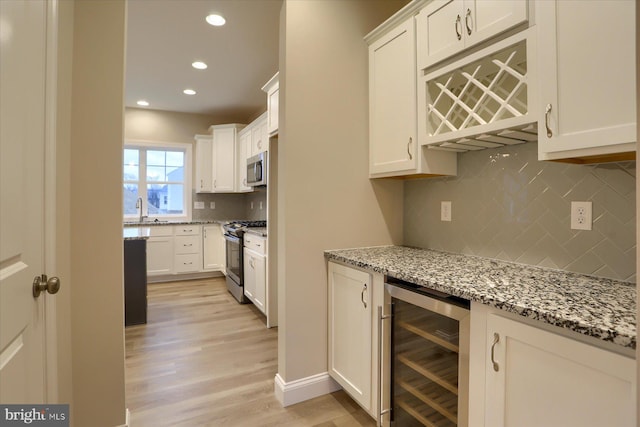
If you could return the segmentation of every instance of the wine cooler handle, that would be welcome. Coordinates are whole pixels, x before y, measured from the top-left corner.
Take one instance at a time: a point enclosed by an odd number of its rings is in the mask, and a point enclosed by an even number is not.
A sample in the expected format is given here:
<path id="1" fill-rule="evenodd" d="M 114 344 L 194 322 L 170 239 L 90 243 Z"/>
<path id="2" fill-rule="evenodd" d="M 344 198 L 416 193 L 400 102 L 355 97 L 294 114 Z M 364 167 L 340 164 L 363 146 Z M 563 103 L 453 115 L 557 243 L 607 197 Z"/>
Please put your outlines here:
<path id="1" fill-rule="evenodd" d="M 496 344 L 498 344 L 500 339 L 500 337 L 498 333 L 494 333 L 494 339 L 493 343 L 491 347 L 491 360 L 493 367 L 494 371 L 497 372 L 499 371 L 499 365 L 495 360 L 494 353 Z"/>
<path id="2" fill-rule="evenodd" d="M 378 329 L 377 333 L 378 337 L 378 352 L 377 381 L 378 389 L 377 398 L 378 402 L 377 409 L 379 412 L 376 418 L 377 427 L 381 427 L 382 423 L 382 417 L 386 414 L 390 412 L 390 409 L 382 409 L 382 398 L 383 394 L 382 385 L 382 373 L 383 343 L 382 345 L 383 337 L 382 328 L 383 324 L 383 320 L 391 318 L 391 315 L 383 315 L 383 307 L 378 305 L 377 310 L 377 325 Z"/>

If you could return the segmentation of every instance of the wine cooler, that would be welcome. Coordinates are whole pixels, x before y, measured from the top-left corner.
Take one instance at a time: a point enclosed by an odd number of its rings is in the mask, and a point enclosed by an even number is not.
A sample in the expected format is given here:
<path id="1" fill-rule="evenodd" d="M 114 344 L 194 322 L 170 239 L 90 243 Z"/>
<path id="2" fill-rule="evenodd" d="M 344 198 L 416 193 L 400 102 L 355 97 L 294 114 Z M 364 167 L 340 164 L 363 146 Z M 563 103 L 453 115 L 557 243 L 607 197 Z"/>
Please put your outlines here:
<path id="1" fill-rule="evenodd" d="M 468 423 L 469 302 L 465 300 L 399 280 L 387 277 L 385 288 L 391 299 L 391 377 L 389 395 L 391 410 L 388 415 L 391 426 L 406 427 L 420 426 L 435 427 L 466 427 Z"/>

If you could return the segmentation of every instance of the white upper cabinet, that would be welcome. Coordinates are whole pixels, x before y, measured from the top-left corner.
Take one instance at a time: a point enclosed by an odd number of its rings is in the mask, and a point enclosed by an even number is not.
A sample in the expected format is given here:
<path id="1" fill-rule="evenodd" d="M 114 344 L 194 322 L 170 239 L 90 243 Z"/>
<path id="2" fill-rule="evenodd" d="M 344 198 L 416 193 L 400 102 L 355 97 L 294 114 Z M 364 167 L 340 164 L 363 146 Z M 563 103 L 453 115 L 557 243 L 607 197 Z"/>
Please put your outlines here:
<path id="1" fill-rule="evenodd" d="M 368 35 L 365 39 L 369 44 L 369 143 L 370 177 L 374 178 L 381 177 L 419 175 L 456 175 L 456 153 L 446 152 L 427 151 L 419 146 L 417 138 L 416 79 L 416 41 L 415 22 L 416 4 L 412 3 Z"/>
<path id="2" fill-rule="evenodd" d="M 212 177 L 213 179 L 212 192 L 235 192 L 235 187 L 236 177 L 235 173 L 236 167 L 236 141 L 238 133 L 245 125 L 236 124 L 227 124 L 223 125 L 217 125 L 209 127 L 213 135 L 213 170 Z"/>
<path id="3" fill-rule="evenodd" d="M 251 152 L 249 157 L 258 154 L 262 152 L 268 151 L 269 143 L 269 135 L 267 129 L 267 123 L 268 113 L 263 113 L 259 118 L 252 122 L 251 135 Z"/>
<path id="4" fill-rule="evenodd" d="M 279 114 L 279 73 L 276 73 L 265 85 L 262 90 L 267 93 L 267 131 L 269 136 L 273 136 L 278 134 Z"/>
<path id="5" fill-rule="evenodd" d="M 197 193 L 208 193 L 212 191 L 213 181 L 213 141 L 211 135 L 196 135 L 195 138 L 196 143 L 195 152 L 195 183 L 194 187 Z"/>
<path id="6" fill-rule="evenodd" d="M 588 163 L 609 160 L 631 159 L 635 151 L 636 131 L 635 2 L 623 0 L 577 2 L 562 0 L 554 1 L 536 1 L 536 17 L 538 36 L 540 86 L 539 139 L 539 159 L 544 160 L 566 159 Z"/>
<path id="7" fill-rule="evenodd" d="M 526 0 L 435 0 L 424 8 L 417 16 L 418 24 L 418 65 L 420 69 L 424 69 L 457 53 L 527 21 L 528 17 L 528 5 Z"/>
<path id="8" fill-rule="evenodd" d="M 409 18 L 402 24 L 374 43 L 369 48 L 370 74 L 370 174 L 412 170 L 416 168 L 418 147 L 416 135 L 416 111 L 415 96 L 416 90 L 415 67 L 415 29 L 413 18 Z"/>
<path id="9" fill-rule="evenodd" d="M 237 179 L 236 188 L 238 192 L 249 192 L 253 191 L 253 188 L 247 185 L 247 158 L 250 157 L 252 138 L 251 128 L 248 126 L 241 131 L 238 135 L 237 154 L 238 152 L 237 175 Z"/>

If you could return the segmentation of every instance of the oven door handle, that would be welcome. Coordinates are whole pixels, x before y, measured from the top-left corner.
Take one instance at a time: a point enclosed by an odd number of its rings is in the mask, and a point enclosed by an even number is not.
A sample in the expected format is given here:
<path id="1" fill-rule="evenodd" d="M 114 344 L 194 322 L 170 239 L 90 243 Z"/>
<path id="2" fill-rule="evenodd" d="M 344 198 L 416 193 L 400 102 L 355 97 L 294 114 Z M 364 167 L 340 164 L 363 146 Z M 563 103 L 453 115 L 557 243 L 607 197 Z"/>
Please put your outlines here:
<path id="1" fill-rule="evenodd" d="M 228 241 L 239 244 L 241 238 L 227 234 L 224 234 L 224 238 Z"/>

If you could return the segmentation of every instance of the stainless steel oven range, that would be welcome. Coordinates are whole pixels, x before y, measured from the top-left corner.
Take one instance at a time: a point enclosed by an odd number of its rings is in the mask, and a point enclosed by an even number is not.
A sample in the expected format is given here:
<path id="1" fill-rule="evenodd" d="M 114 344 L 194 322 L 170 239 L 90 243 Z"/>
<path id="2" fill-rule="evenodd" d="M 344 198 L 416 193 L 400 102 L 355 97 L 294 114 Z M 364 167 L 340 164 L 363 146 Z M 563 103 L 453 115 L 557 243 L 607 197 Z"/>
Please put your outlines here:
<path id="1" fill-rule="evenodd" d="M 247 228 L 254 227 L 266 227 L 266 221 L 233 221 L 223 225 L 226 248 L 226 283 L 229 291 L 239 303 L 249 303 L 250 301 L 244 296 L 243 261 L 243 236 Z"/>

